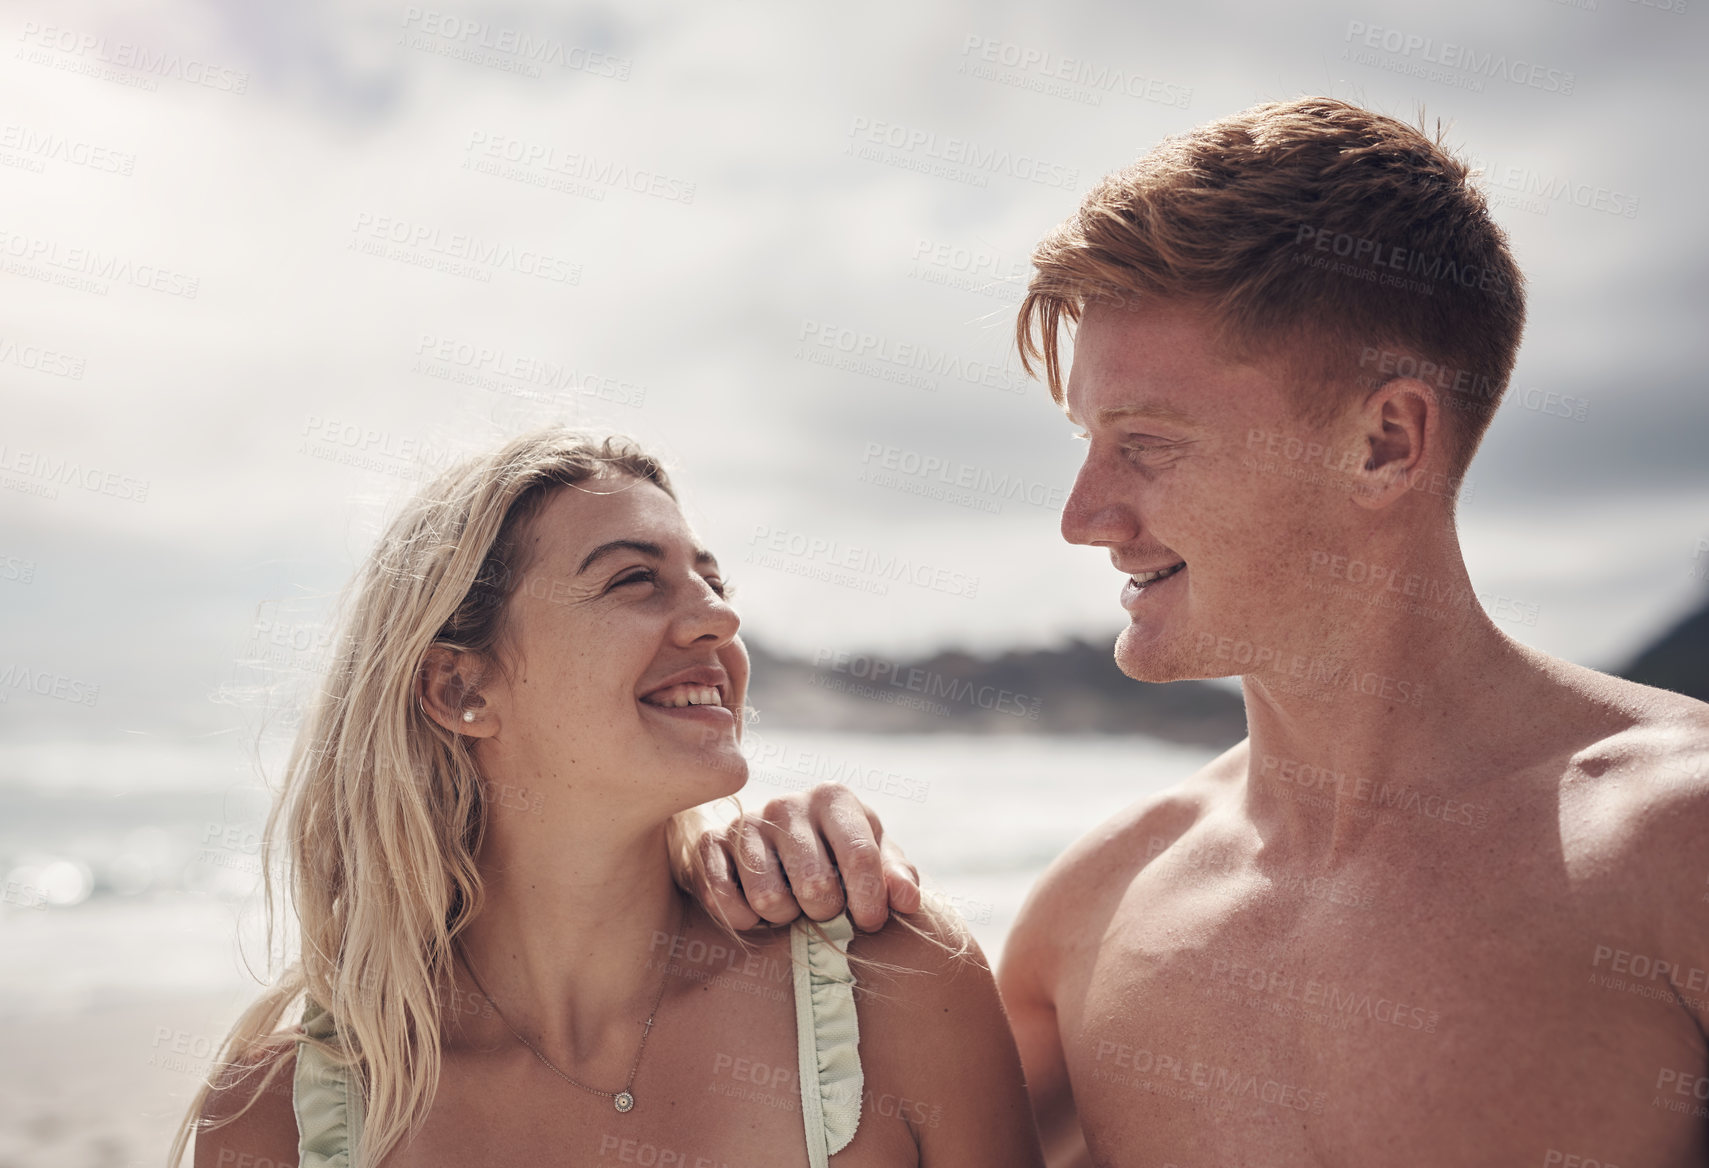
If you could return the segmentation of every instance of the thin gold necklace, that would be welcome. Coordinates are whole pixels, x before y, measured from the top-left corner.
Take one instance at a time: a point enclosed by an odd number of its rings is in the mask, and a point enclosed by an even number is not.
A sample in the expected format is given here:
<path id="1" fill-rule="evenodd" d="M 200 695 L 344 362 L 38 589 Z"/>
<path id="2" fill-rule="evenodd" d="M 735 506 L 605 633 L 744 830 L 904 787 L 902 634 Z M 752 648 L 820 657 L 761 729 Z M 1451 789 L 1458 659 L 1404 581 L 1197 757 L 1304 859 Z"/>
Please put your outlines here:
<path id="1" fill-rule="evenodd" d="M 507 1019 L 491 994 L 487 991 L 460 941 L 456 945 L 460 957 L 482 995 L 490 1002 L 500 1019 L 516 1038 L 535 1055 L 537 1059 L 556 1075 L 571 1085 L 595 1095 L 612 1099 L 615 1111 L 626 1114 L 636 1106 L 632 1088 L 644 1050 L 669 978 L 669 963 L 664 961 L 665 972 L 646 1021 L 636 1054 L 623 1087 L 617 1091 L 600 1090 L 578 1081 L 565 1073 L 553 1064 L 542 1051 L 521 1034 Z M 688 901 L 683 897 L 677 938 L 679 942 L 686 930 L 688 915 Z"/>

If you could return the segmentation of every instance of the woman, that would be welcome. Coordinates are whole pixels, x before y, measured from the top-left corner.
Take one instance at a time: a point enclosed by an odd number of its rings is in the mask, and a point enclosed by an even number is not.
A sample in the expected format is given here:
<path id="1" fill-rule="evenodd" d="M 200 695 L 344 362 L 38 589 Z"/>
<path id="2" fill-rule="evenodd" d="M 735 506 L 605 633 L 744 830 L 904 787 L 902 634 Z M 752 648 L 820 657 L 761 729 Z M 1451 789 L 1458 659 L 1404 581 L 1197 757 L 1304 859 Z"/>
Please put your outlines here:
<path id="1" fill-rule="evenodd" d="M 694 541 L 662 466 L 631 443 L 551 427 L 452 469 L 424 490 L 388 528 L 356 583 L 334 663 L 294 747 L 274 824 L 282 823 L 301 938 L 300 960 L 235 1026 L 223 1071 L 198 1100 L 172 1158 L 177 1164 L 193 1125 L 196 1166 L 569 1164 L 752 1165 L 1035 1165 L 1041 1163 L 1015 1051 L 989 972 L 950 924 L 929 915 L 853 939 L 846 917 L 740 943 L 676 890 L 669 860 L 696 806 L 737 792 L 747 775 L 739 745 L 749 664 L 715 559 Z"/>

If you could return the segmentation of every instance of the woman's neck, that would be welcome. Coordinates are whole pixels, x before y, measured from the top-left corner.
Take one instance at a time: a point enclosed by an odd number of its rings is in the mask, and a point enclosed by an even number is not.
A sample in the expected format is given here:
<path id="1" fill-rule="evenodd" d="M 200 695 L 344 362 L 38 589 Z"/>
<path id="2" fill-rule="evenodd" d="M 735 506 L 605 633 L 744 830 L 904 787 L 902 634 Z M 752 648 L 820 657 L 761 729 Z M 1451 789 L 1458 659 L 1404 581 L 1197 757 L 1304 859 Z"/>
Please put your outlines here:
<path id="1" fill-rule="evenodd" d="M 664 824 L 627 838 L 609 827 L 570 834 L 554 830 L 561 825 L 530 824 L 510 830 L 495 822 L 477 858 L 485 887 L 481 911 L 458 938 L 464 961 L 471 965 L 501 1017 L 490 1020 L 502 1036 L 506 1021 L 573 1078 L 576 1066 L 610 1067 L 617 1056 L 626 1064 L 640 1038 L 640 1029 L 665 974 L 670 949 L 685 920 L 685 904 L 672 879 L 666 853 Z M 486 1012 L 465 1009 L 458 1014 L 465 1022 Z"/>

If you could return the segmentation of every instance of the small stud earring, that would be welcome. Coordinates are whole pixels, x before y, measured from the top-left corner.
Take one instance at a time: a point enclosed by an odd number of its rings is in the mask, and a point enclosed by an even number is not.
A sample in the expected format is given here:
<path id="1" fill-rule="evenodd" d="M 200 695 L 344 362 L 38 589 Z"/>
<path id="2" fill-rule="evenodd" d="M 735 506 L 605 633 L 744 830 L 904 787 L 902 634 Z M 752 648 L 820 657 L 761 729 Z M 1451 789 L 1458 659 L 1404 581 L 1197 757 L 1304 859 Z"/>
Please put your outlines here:
<path id="1" fill-rule="evenodd" d="M 471 709 L 463 711 L 462 720 L 466 723 L 471 723 L 475 721 L 476 717 L 476 712 Z"/>

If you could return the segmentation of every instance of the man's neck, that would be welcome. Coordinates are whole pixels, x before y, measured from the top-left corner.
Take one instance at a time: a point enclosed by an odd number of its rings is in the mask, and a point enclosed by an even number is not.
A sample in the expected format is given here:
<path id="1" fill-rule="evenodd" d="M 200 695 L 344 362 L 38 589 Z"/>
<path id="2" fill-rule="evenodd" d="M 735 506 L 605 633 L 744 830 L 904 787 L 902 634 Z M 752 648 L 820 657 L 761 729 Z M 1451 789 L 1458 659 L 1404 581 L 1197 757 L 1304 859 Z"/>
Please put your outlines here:
<path id="1" fill-rule="evenodd" d="M 1414 606 L 1344 605 L 1319 655 L 1301 655 L 1288 667 L 1242 678 L 1250 737 L 1245 810 L 1267 845 L 1308 862 L 1334 866 L 1349 855 L 1384 808 L 1398 799 L 1428 818 L 1452 802 L 1455 816 L 1474 815 L 1481 806 L 1476 790 L 1493 773 L 1508 773 L 1520 764 L 1525 745 L 1511 732 L 1513 703 L 1548 682 L 1534 655 L 1497 629 L 1472 596 L 1467 582 L 1460 602 L 1426 616 Z M 1443 578 L 1465 580 L 1457 558 L 1436 573 Z"/>

